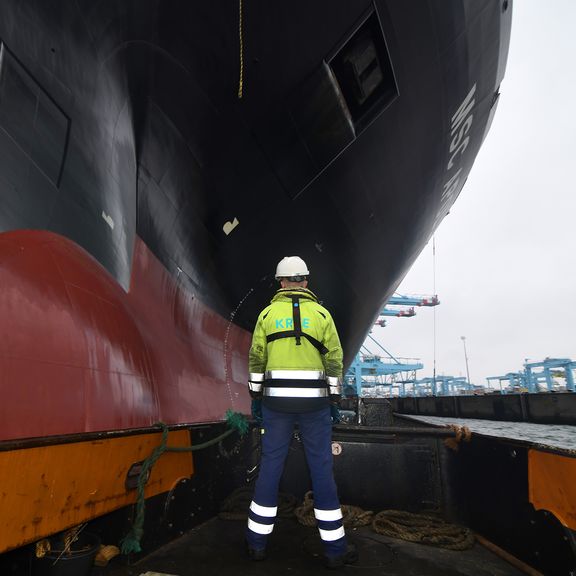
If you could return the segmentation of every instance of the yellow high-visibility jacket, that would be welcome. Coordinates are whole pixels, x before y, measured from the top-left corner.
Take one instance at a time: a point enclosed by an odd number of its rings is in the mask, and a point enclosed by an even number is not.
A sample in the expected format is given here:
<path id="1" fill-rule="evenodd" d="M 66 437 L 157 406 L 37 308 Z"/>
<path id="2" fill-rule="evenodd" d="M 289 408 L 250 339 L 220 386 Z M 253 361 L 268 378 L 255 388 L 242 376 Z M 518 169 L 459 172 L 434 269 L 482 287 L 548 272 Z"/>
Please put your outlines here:
<path id="1" fill-rule="evenodd" d="M 329 387 L 330 395 L 339 395 L 341 391 L 341 383 L 343 367 L 343 352 L 334 322 L 328 310 L 318 303 L 318 299 L 311 290 L 301 288 L 278 289 L 269 305 L 259 315 L 253 335 L 249 356 L 250 388 L 251 392 L 260 392 L 262 383 L 266 384 L 276 374 L 290 374 L 294 371 L 321 372 L 326 377 L 323 381 L 323 387 Z M 298 345 L 296 336 L 282 337 L 272 341 L 267 341 L 270 335 L 294 330 L 293 296 L 299 296 L 300 320 L 302 333 L 310 336 L 323 346 L 323 353 L 309 340 L 303 336 Z"/>

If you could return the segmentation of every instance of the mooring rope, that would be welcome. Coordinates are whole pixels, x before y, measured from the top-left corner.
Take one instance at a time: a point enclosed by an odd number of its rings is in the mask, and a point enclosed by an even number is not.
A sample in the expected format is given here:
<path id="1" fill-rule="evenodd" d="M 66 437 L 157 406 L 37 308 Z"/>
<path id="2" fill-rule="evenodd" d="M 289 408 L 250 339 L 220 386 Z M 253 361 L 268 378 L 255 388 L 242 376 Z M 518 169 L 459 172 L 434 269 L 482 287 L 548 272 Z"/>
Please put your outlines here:
<path id="1" fill-rule="evenodd" d="M 134 552 L 141 552 L 140 542 L 144 532 L 145 502 L 144 488 L 151 470 L 156 462 L 164 452 L 191 452 L 207 448 L 218 443 L 236 431 L 243 436 L 249 428 L 246 418 L 241 414 L 228 410 L 226 414 L 226 422 L 229 429 L 218 436 L 203 443 L 190 446 L 166 446 L 169 430 L 168 426 L 161 421 L 154 425 L 162 428 L 162 437 L 160 445 L 155 448 L 150 455 L 143 463 L 138 479 L 137 490 L 136 515 L 131 529 L 121 542 L 122 554 L 128 554 Z"/>
<path id="2" fill-rule="evenodd" d="M 464 550 L 470 548 L 474 543 L 474 536 L 468 528 L 446 522 L 437 516 L 424 514 L 418 514 L 396 510 L 385 510 L 375 514 L 371 511 L 366 511 L 357 506 L 341 505 L 344 527 L 350 528 L 371 525 L 372 530 L 379 534 L 418 543 L 441 547 L 453 550 Z M 305 494 L 303 504 L 295 509 L 294 513 L 301 524 L 310 527 L 316 526 L 312 491 Z"/>
<path id="3" fill-rule="evenodd" d="M 431 545 L 453 550 L 464 550 L 473 546 L 475 540 L 473 533 L 467 528 L 455 524 L 451 524 L 436 516 L 423 514 L 418 514 L 397 510 L 384 510 L 375 515 L 372 524 L 372 528 L 376 533 L 417 543 Z"/>
<path id="4" fill-rule="evenodd" d="M 415 542 L 456 550 L 463 550 L 471 547 L 475 541 L 471 531 L 464 527 L 448 523 L 436 516 L 393 510 L 382 511 L 377 514 L 352 505 L 342 505 L 343 525 L 349 528 L 370 525 L 376 533 Z M 145 503 L 144 488 L 152 467 L 164 452 L 191 452 L 207 448 L 218 443 L 236 431 L 242 436 L 247 432 L 249 425 L 245 417 L 241 414 L 227 410 L 226 421 L 229 429 L 218 436 L 203 443 L 190 446 L 166 446 L 169 428 L 162 422 L 155 424 L 162 429 L 162 438 L 160 443 L 143 463 L 138 479 L 137 490 L 136 516 L 131 529 L 122 541 L 121 545 L 123 554 L 141 551 L 140 543 L 144 530 Z M 297 507 L 295 497 L 285 494 L 279 495 L 279 505 L 278 516 L 287 517 L 295 515 L 300 523 L 306 526 L 315 526 L 316 522 L 312 492 L 307 492 L 301 506 Z M 246 518 L 251 498 L 252 488 L 244 487 L 231 494 L 221 507 L 220 518 L 232 520 Z M 451 425 L 456 437 L 445 440 L 452 443 L 449 447 L 457 450 L 460 442 L 470 440 L 471 434 L 469 428 Z"/>
<path id="5" fill-rule="evenodd" d="M 449 424 L 445 426 L 454 431 L 455 434 L 454 437 L 446 438 L 443 443 L 450 449 L 454 451 L 458 451 L 460 446 L 460 442 L 469 442 L 471 438 L 472 434 L 471 430 L 465 426 L 460 426 L 456 424 Z"/>

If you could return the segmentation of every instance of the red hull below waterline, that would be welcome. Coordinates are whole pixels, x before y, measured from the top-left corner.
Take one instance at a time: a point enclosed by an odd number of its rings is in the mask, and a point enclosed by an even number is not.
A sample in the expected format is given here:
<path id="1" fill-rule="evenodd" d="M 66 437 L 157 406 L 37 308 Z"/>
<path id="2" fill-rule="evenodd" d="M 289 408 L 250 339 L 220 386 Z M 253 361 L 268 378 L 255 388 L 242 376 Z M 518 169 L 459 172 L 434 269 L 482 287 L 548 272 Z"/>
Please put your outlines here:
<path id="1" fill-rule="evenodd" d="M 51 232 L 20 230 L 0 235 L 0 395 L 0 440 L 6 440 L 146 427 L 160 420 L 168 424 L 210 422 L 222 420 L 227 409 L 249 413 L 249 397 L 246 390 L 248 349 L 251 335 L 224 319 L 191 295 L 165 269 L 139 238 L 135 244 L 130 288 L 127 293 L 95 259 L 72 241 Z"/>

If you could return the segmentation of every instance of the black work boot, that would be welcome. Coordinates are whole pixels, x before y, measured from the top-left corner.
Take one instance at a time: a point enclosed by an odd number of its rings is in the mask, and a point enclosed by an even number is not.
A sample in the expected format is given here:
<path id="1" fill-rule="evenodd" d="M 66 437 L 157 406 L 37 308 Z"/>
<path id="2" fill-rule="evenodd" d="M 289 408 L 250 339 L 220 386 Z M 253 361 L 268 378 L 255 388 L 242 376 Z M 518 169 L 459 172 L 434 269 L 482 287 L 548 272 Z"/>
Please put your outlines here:
<path id="1" fill-rule="evenodd" d="M 324 556 L 324 566 L 329 569 L 337 569 L 345 566 L 346 565 L 353 564 L 358 561 L 359 556 L 355 544 L 348 544 L 346 552 L 344 554 L 337 556 Z"/>

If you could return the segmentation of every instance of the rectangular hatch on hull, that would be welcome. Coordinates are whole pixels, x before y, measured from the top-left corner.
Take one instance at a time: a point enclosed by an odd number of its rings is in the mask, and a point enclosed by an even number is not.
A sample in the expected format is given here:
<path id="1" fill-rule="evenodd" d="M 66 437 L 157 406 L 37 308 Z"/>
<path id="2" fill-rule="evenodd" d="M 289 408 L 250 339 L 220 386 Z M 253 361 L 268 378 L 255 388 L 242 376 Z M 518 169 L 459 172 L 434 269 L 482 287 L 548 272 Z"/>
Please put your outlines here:
<path id="1" fill-rule="evenodd" d="M 288 109 L 282 114 L 277 114 L 274 122 L 256 130 L 261 146 L 269 158 L 281 183 L 289 196 L 293 199 L 303 192 L 379 115 L 399 94 L 384 36 L 377 13 L 374 7 L 337 47 L 332 49 L 304 81 L 293 90 L 289 96 Z"/>
<path id="2" fill-rule="evenodd" d="M 398 95 L 398 90 L 382 29 L 376 11 L 372 10 L 370 14 L 352 35 L 328 62 L 337 80 L 353 120 L 355 128 L 357 133 L 367 127 Z"/>

